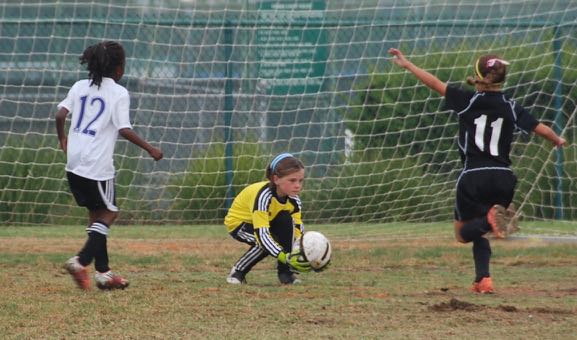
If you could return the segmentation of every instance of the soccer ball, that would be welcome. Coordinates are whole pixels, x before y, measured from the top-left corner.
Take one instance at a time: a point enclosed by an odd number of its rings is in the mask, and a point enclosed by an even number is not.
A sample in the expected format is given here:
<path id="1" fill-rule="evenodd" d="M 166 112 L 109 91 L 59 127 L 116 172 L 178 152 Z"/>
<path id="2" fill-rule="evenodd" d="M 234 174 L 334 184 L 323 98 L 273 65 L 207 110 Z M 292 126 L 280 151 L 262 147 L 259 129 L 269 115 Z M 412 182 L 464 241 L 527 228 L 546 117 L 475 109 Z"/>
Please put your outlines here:
<path id="1" fill-rule="evenodd" d="M 300 250 L 305 260 L 309 262 L 313 270 L 320 271 L 324 269 L 330 262 L 332 249 L 329 240 L 324 235 L 319 232 L 313 231 L 306 231 L 300 240 Z"/>

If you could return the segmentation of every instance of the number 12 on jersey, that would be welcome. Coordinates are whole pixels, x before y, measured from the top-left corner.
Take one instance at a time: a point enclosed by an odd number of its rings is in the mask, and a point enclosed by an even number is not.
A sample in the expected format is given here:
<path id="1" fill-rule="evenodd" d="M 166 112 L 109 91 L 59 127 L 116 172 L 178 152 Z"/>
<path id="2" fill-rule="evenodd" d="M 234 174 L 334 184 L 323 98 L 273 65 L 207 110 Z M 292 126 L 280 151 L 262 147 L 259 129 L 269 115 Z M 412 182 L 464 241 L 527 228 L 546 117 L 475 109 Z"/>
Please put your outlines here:
<path id="1" fill-rule="evenodd" d="M 490 124 L 491 129 L 490 134 L 489 151 L 491 155 L 495 156 L 499 156 L 499 140 L 501 133 L 504 118 L 499 118 Z M 481 151 L 485 151 L 485 147 L 484 138 L 486 128 L 487 120 L 487 115 L 482 115 L 473 121 L 476 127 L 475 134 L 475 143 Z"/>
<path id="2" fill-rule="evenodd" d="M 90 128 L 101 116 L 105 109 L 105 103 L 103 99 L 99 97 L 95 97 L 90 100 L 90 107 L 98 105 L 98 111 L 94 118 L 88 122 L 85 127 L 81 130 L 81 126 L 83 122 L 86 109 L 86 105 L 88 100 L 88 96 L 80 96 L 81 103 L 81 107 L 79 115 L 78 120 L 74 128 L 74 132 L 80 132 L 91 136 L 95 136 L 96 131 L 91 129 Z"/>

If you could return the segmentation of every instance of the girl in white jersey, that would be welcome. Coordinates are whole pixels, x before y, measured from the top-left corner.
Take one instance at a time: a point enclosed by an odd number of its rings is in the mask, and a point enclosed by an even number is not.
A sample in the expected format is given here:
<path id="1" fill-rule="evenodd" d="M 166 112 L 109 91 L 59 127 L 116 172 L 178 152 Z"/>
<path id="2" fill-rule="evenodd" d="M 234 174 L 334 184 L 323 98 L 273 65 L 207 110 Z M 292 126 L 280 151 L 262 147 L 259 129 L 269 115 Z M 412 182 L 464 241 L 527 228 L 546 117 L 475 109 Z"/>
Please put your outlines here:
<path id="1" fill-rule="evenodd" d="M 97 287 L 103 289 L 126 288 L 129 281 L 110 271 L 107 250 L 107 236 L 110 227 L 118 215 L 115 199 L 113 153 L 118 134 L 147 151 L 152 158 L 157 161 L 163 158 L 162 151 L 143 140 L 132 129 L 129 117 L 130 100 L 128 90 L 116 83 L 123 77 L 125 64 L 125 53 L 123 48 L 118 42 L 106 41 L 87 47 L 80 58 L 80 64 L 87 64 L 89 78 L 76 82 L 69 91 L 67 96 L 58 106 L 56 117 L 57 132 L 60 146 L 67 155 L 66 171 L 70 188 L 78 205 L 87 207 L 89 219 L 87 229 L 88 238 L 84 246 L 77 255 L 67 261 L 65 267 L 81 289 L 89 289 L 90 283 L 86 267 L 94 260 L 96 273 L 95 278 Z M 71 113 L 71 123 L 68 135 L 64 132 L 67 113 Z"/>

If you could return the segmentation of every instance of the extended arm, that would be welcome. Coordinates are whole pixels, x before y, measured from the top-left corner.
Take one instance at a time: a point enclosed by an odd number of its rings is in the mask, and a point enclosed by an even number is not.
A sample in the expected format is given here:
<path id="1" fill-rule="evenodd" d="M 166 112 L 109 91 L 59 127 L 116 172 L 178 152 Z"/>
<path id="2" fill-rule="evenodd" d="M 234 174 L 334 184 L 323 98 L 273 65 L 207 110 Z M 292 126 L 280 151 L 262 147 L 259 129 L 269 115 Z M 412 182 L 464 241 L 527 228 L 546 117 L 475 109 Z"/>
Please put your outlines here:
<path id="1" fill-rule="evenodd" d="M 540 123 L 534 128 L 534 133 L 552 142 L 555 146 L 560 147 L 564 146 L 566 144 L 566 140 L 563 138 L 557 135 L 551 128 L 547 126 L 542 123 Z"/>
<path id="2" fill-rule="evenodd" d="M 394 63 L 406 69 L 412 73 L 424 84 L 428 87 L 437 92 L 441 95 L 444 96 L 446 92 L 447 84 L 438 79 L 437 77 L 415 65 L 407 59 L 405 57 L 401 51 L 394 48 L 389 49 L 389 53 L 395 56 L 393 60 Z"/>
<path id="3" fill-rule="evenodd" d="M 152 158 L 157 161 L 163 158 L 163 152 L 159 149 L 154 147 L 139 137 L 132 129 L 128 128 L 124 128 L 119 130 L 119 134 L 126 139 L 136 145 L 147 151 Z"/>

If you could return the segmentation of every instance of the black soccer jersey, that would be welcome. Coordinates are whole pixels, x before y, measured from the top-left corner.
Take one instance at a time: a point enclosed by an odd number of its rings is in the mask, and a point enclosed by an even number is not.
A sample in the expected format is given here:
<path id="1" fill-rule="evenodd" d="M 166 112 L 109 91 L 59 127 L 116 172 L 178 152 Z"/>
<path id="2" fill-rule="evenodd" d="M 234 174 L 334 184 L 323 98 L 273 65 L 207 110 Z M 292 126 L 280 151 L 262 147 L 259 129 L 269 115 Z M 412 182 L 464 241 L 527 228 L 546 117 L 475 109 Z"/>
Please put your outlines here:
<path id="1" fill-rule="evenodd" d="M 524 108 L 508 97 L 502 92 L 477 92 L 464 90 L 453 86 L 448 86 L 445 95 L 445 107 L 456 112 L 459 120 L 459 149 L 464 165 L 465 170 L 470 169 L 492 167 L 509 167 L 511 163 L 509 156 L 514 133 L 518 131 L 529 133 L 533 131 L 539 122 Z"/>

